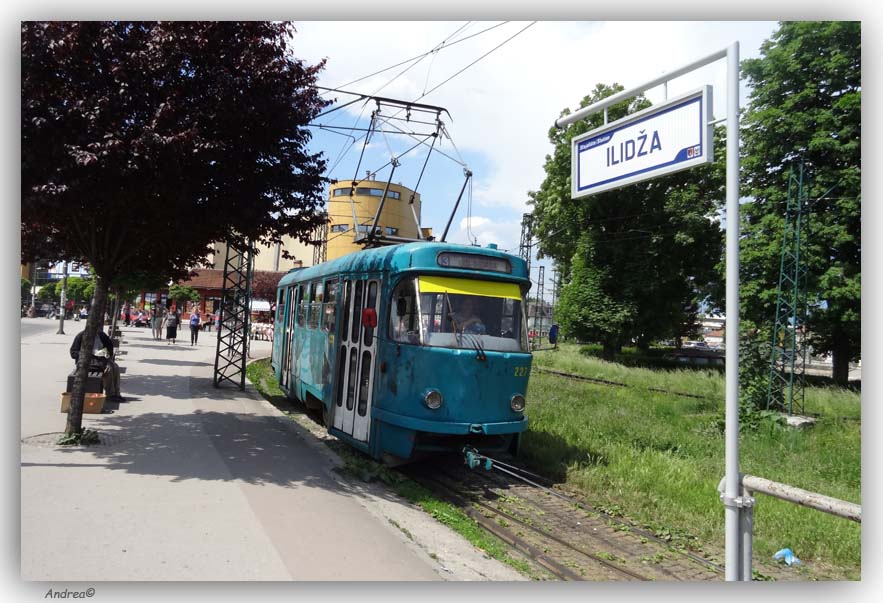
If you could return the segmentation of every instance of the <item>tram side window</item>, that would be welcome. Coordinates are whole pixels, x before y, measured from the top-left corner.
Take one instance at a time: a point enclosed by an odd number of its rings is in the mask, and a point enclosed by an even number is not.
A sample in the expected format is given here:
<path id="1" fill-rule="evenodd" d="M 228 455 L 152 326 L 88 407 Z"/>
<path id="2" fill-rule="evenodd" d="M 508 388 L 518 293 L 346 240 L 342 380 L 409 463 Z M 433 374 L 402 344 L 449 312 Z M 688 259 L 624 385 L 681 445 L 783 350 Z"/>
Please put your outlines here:
<path id="1" fill-rule="evenodd" d="M 364 281 L 359 280 L 354 283 L 355 288 L 351 318 L 351 341 L 355 343 L 360 341 L 361 318 L 362 300 Z"/>
<path id="2" fill-rule="evenodd" d="M 419 342 L 419 317 L 417 311 L 415 288 L 413 279 L 405 279 L 399 283 L 393 291 L 390 306 L 389 332 L 392 340 L 398 342 L 415 344 Z"/>
<path id="3" fill-rule="evenodd" d="M 335 328 L 336 310 L 338 295 L 339 284 L 336 279 L 326 282 L 325 298 L 323 304 L 323 317 L 322 328 L 327 332 L 333 333 Z"/>
<path id="4" fill-rule="evenodd" d="M 367 282 L 366 293 L 366 309 L 371 308 L 376 311 L 378 282 L 374 280 Z M 363 331 L 363 343 L 367 346 L 371 346 L 373 342 L 374 332 L 374 328 L 367 325 Z"/>
<path id="5" fill-rule="evenodd" d="M 319 282 L 320 283 L 313 283 L 311 287 L 311 291 L 309 309 L 308 328 L 314 329 L 318 328 L 321 314 L 323 294 L 323 283 Z"/>
<path id="6" fill-rule="evenodd" d="M 304 327 L 306 323 L 306 314 L 307 302 L 305 298 L 306 290 L 308 286 L 302 285 L 298 285 L 298 290 L 297 323 L 298 327 Z"/>
<path id="7" fill-rule="evenodd" d="M 280 322 L 283 320 L 285 309 L 285 297 L 286 289 L 279 288 L 277 289 L 276 312 L 276 322 Z"/>
<path id="8" fill-rule="evenodd" d="M 349 333 L 349 308 L 351 301 L 352 287 L 353 289 L 352 281 L 346 280 L 343 284 L 342 324 L 341 333 L 341 341 L 347 341 Z"/>

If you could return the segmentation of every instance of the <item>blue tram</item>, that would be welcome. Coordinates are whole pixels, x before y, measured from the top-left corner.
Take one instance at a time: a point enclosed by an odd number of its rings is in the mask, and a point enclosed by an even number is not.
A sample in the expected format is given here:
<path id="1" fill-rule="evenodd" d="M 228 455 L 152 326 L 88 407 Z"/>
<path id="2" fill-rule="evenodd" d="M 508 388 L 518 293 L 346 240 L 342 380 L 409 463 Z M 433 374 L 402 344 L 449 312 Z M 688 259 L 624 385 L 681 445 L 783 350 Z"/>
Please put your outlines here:
<path id="1" fill-rule="evenodd" d="M 417 242 L 364 250 L 313 267 L 291 271 L 278 283 L 272 365 L 279 383 L 288 396 L 302 401 L 308 408 L 321 409 L 328 432 L 377 459 L 393 463 L 429 454 L 471 446 L 483 451 L 516 450 L 521 432 L 526 428 L 525 399 L 532 362 L 527 343 L 524 297 L 531 284 L 525 261 L 497 250 L 441 243 Z"/>

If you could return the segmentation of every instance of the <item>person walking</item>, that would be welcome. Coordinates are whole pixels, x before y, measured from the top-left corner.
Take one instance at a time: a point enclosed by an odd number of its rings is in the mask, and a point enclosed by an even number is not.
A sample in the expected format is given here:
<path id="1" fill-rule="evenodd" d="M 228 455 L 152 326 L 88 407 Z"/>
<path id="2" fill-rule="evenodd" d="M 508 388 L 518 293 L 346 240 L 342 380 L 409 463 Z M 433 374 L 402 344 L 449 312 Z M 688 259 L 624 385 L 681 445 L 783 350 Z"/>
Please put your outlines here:
<path id="1" fill-rule="evenodd" d="M 126 302 L 124 308 L 124 318 L 125 326 L 130 326 L 131 322 L 131 310 L 130 306 L 128 302 Z"/>
<path id="2" fill-rule="evenodd" d="M 176 343 L 177 331 L 179 324 L 179 316 L 177 311 L 169 310 L 165 316 L 166 337 L 169 345 Z"/>
<path id="3" fill-rule="evenodd" d="M 159 304 L 155 303 L 151 311 L 151 324 L 153 339 L 160 340 L 162 336 L 162 330 L 163 316 Z"/>
<path id="4" fill-rule="evenodd" d="M 198 309 L 194 309 L 194 310 L 191 314 L 189 324 L 190 324 L 191 342 L 191 346 L 197 345 L 199 330 L 200 332 L 200 313 Z"/>

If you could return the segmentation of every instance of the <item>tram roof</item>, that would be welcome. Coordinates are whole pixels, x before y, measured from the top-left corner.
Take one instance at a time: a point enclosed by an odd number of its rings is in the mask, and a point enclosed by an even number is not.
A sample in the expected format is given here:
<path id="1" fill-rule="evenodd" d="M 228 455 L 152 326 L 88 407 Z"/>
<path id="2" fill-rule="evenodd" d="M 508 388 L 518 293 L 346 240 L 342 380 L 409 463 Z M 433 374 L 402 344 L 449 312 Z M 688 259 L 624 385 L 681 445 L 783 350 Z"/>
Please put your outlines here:
<path id="1" fill-rule="evenodd" d="M 462 253 L 469 253 L 491 257 L 507 258 L 511 263 L 512 273 L 503 273 L 479 270 L 462 270 L 478 275 L 523 281 L 529 284 L 526 262 L 521 258 L 496 249 L 449 243 L 421 242 L 414 242 L 362 250 L 311 267 L 292 270 L 280 280 L 279 286 L 339 273 L 352 273 L 389 271 L 396 272 L 417 269 L 424 269 L 441 272 L 450 272 L 455 269 L 439 267 L 437 261 L 437 254 L 444 251 Z"/>

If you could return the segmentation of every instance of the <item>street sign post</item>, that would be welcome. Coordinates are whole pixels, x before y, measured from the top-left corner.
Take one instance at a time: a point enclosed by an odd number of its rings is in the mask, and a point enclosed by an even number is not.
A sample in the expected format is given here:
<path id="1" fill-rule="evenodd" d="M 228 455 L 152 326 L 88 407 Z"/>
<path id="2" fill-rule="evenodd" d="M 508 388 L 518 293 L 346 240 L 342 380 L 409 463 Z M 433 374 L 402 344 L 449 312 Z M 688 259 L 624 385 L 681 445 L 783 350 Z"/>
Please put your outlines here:
<path id="1" fill-rule="evenodd" d="M 727 58 L 727 112 L 726 121 L 726 235 L 725 257 L 726 275 L 726 320 L 725 427 L 725 470 L 724 489 L 721 499 L 725 509 L 726 565 L 725 577 L 727 581 L 752 580 L 750 515 L 741 511 L 748 503 L 741 495 L 741 479 L 739 469 L 739 234 L 740 227 L 739 196 L 739 72 L 739 42 L 733 42 L 730 46 L 635 87 L 614 94 L 555 121 L 555 127 L 562 128 L 595 113 L 605 110 L 605 122 L 607 108 L 715 61 Z M 606 189 L 624 185 L 622 181 L 639 175 L 626 166 L 622 173 L 612 172 L 607 177 L 578 173 L 578 152 L 572 154 L 572 183 L 573 198 L 599 192 L 600 187 L 619 179 L 619 183 Z M 625 121 L 619 121 L 604 128 L 612 128 L 609 133 L 618 134 L 621 151 L 600 150 L 605 164 L 610 156 L 610 163 L 637 151 L 626 147 L 626 133 L 633 135 L 635 131 L 618 132 L 618 127 L 629 128 Z M 586 144 L 583 151 L 609 144 L 615 136 L 602 144 L 600 128 L 580 140 L 590 140 L 593 134 L 598 142 L 594 145 Z M 707 133 L 700 153 L 711 158 L 711 130 L 699 130 Z M 712 126 L 710 97 L 699 113 L 706 118 L 703 125 Z M 650 167 L 647 178 L 660 175 Z M 660 135 L 659 144 L 661 149 L 667 148 Z M 671 102 L 687 101 L 682 97 Z M 578 186 L 585 188 L 578 194 Z M 665 105 L 674 111 L 674 106 Z"/>
<path id="2" fill-rule="evenodd" d="M 576 137 L 572 141 L 572 199 L 606 191 L 713 161 L 712 90 L 709 85 L 631 115 Z"/>

